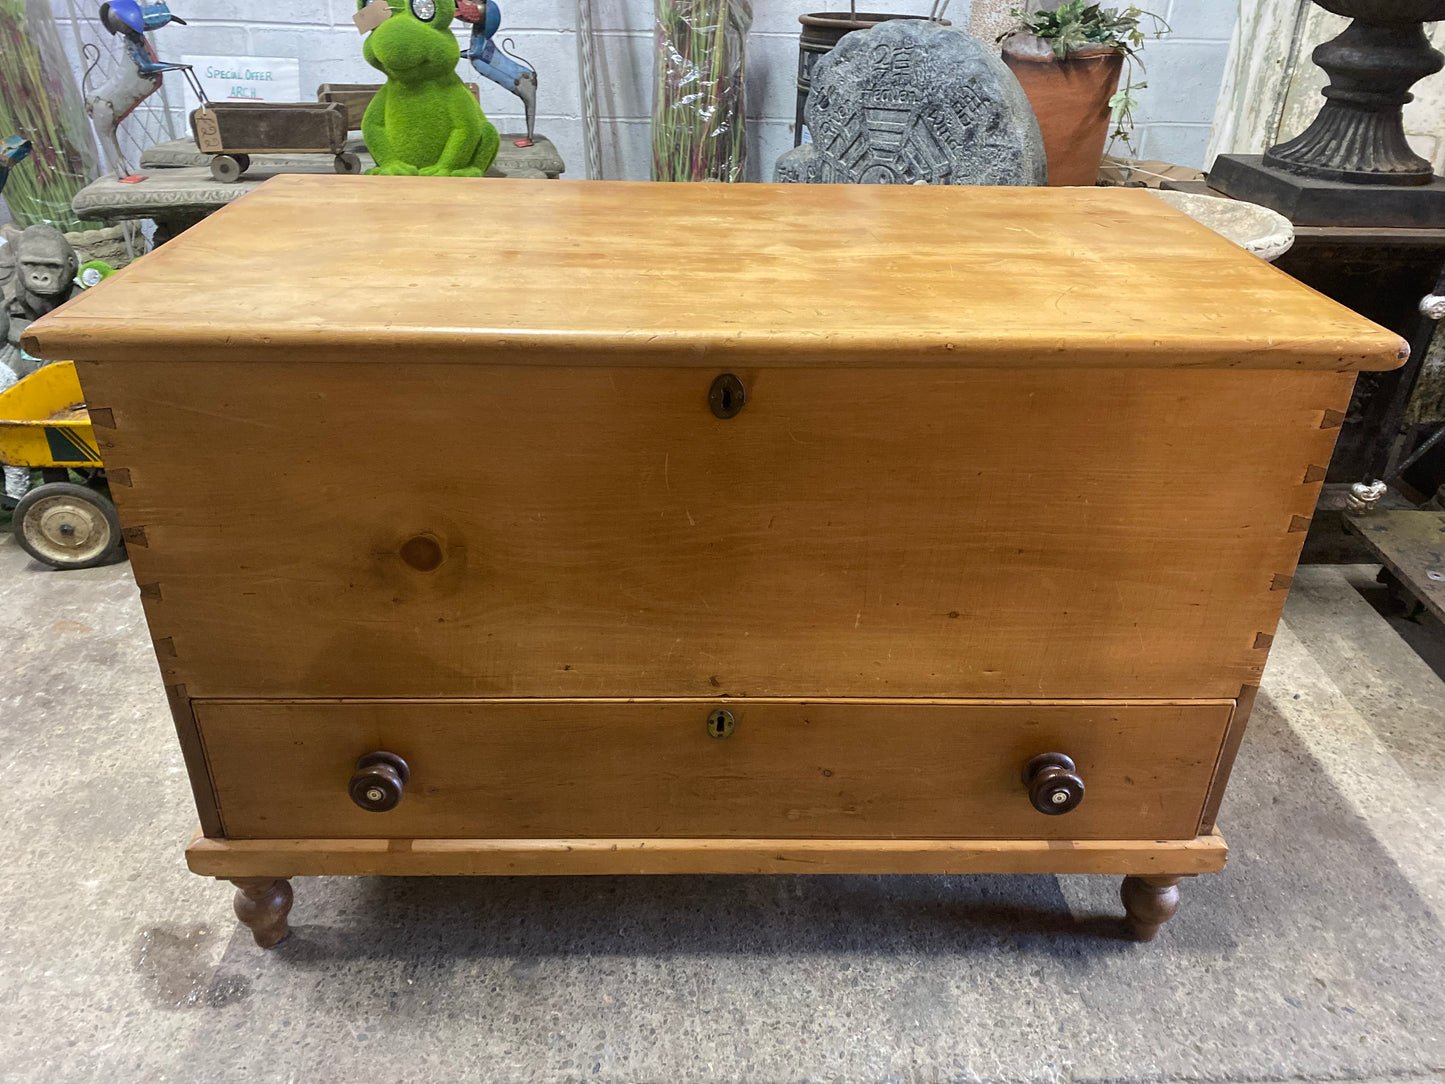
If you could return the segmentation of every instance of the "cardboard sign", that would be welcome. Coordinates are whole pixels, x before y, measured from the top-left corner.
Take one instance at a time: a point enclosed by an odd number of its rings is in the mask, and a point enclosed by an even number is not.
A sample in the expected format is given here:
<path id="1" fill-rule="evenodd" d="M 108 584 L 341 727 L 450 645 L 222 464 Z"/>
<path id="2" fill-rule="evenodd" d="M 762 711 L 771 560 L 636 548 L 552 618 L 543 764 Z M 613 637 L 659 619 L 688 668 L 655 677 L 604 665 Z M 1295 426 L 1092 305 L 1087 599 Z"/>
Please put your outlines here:
<path id="1" fill-rule="evenodd" d="M 263 102 L 294 102 L 303 100 L 301 96 L 298 59 L 236 56 L 188 56 L 181 56 L 181 61 L 191 65 L 210 99 L 216 102 L 252 101 Z M 193 90 L 186 87 L 188 109 L 193 110 L 199 106 Z"/>
<path id="2" fill-rule="evenodd" d="M 391 10 L 387 0 L 374 0 L 352 15 L 353 21 L 360 33 L 364 35 L 377 27 L 391 15 Z"/>

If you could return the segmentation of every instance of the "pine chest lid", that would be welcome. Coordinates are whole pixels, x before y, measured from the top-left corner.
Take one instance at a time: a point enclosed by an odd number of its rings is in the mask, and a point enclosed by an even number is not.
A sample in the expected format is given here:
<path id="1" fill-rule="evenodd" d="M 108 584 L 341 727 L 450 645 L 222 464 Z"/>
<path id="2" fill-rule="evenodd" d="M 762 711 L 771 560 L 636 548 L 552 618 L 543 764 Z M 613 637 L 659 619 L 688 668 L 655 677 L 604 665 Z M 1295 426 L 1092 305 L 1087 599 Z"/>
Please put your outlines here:
<path id="1" fill-rule="evenodd" d="M 938 186 L 691 184 L 286 175 L 275 177 L 28 329 L 24 346 L 37 357 L 88 360 L 193 360 L 669 366 L 1239 367 L 1350 371 L 1395 369 L 1407 350 L 1401 338 L 1321 295 L 1141 190 Z"/>

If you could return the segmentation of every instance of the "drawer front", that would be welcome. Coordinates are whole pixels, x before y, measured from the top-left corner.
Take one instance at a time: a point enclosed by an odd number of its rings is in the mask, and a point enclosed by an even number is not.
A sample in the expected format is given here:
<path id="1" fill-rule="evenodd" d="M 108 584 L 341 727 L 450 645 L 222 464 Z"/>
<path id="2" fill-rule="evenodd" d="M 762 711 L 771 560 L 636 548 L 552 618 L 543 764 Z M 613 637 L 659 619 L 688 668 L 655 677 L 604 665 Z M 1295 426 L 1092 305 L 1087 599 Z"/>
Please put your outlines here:
<path id="1" fill-rule="evenodd" d="M 468 365 L 278 365 L 82 365 L 87 396 L 114 416 L 103 455 L 131 483 L 114 488 L 166 681 L 197 697 L 495 697 L 1232 698 L 1258 679 L 1337 430 L 1320 428 L 1327 409 L 1347 406 L 1352 374 L 1167 370 L 740 370 L 747 402 L 735 418 L 717 419 L 708 408 L 710 369 L 516 369 Z"/>
<path id="2" fill-rule="evenodd" d="M 895 838 L 1193 839 L 1233 702 L 1172 703 L 659 701 L 197 701 L 193 702 L 225 831 L 230 838 Z M 1082 804 L 1064 815 L 1044 816 L 1032 806 L 1021 772 L 1032 757 L 1049 751 L 1071 756 L 1086 788 Z M 348 787 L 359 759 L 376 751 L 402 757 L 410 771 L 398 805 L 386 812 L 365 811 L 352 800 Z M 731 734 L 715 738 L 709 719 L 718 709 L 732 713 Z"/>

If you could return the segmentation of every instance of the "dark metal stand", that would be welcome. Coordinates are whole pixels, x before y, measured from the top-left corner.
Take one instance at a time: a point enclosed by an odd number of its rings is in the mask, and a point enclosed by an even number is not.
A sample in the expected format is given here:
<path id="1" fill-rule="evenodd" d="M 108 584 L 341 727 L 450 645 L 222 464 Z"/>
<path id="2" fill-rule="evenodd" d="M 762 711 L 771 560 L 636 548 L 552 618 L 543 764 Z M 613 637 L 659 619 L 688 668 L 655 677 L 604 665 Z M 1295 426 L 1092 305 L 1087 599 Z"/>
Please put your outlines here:
<path id="1" fill-rule="evenodd" d="M 1352 23 L 1340 36 L 1319 46 L 1313 54 L 1314 62 L 1332 77 L 1324 92 L 1326 102 L 1309 128 L 1296 138 L 1269 149 L 1263 164 L 1320 179 L 1371 185 L 1429 185 L 1433 174 L 1431 163 L 1411 150 L 1403 129 L 1402 107 L 1412 99 L 1411 86 L 1445 67 L 1445 57 L 1431 45 L 1421 24 L 1372 25 L 1363 17 Z"/>
<path id="2" fill-rule="evenodd" d="M 1361 373 L 1327 473 L 1327 482 L 1348 483 L 1385 478 L 1413 442 L 1404 428 L 1408 404 L 1418 381 L 1436 323 L 1420 313 L 1420 299 L 1436 291 L 1445 270 L 1445 230 L 1366 229 L 1341 227 L 1297 227 L 1295 247 L 1275 264 L 1283 271 L 1404 337 L 1412 346 L 1412 357 L 1396 371 Z"/>
<path id="3" fill-rule="evenodd" d="M 1445 179 L 1431 178 L 1426 185 L 1407 187 L 1363 184 L 1309 177 L 1268 165 L 1267 158 L 1257 155 L 1220 155 L 1210 171 L 1210 186 L 1235 198 L 1267 206 L 1283 214 L 1297 225 L 1402 228 L 1445 228 Z"/>
<path id="4" fill-rule="evenodd" d="M 1411 149 L 1403 128 L 1402 107 L 1412 99 L 1411 86 L 1445 66 L 1445 57 L 1430 44 L 1422 23 L 1445 18 L 1445 0 L 1315 0 L 1325 8 L 1355 19 L 1340 36 L 1316 48 L 1313 60 L 1331 76 L 1322 109 L 1306 131 L 1258 156 L 1221 155 L 1210 172 L 1210 186 L 1231 196 L 1272 207 L 1302 226 L 1445 228 L 1445 180 L 1433 176 L 1431 164 Z"/>

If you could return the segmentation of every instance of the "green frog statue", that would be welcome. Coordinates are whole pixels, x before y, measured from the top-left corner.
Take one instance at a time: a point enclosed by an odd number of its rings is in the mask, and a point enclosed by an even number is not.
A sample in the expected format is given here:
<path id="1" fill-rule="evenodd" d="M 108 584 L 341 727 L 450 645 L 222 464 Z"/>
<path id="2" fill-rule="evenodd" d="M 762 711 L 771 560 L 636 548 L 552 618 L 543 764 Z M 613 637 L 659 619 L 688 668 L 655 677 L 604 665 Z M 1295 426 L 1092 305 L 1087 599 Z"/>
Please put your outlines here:
<path id="1" fill-rule="evenodd" d="M 385 74 L 388 80 L 369 105 L 361 122 L 364 140 L 376 164 L 370 174 L 481 177 L 493 165 L 501 138 L 457 73 L 460 49 L 450 27 L 455 14 L 455 0 L 374 0 L 373 6 L 389 3 L 390 15 L 370 30 L 362 50 L 367 62 Z M 364 0 L 358 0 L 358 25 L 367 6 Z"/>

